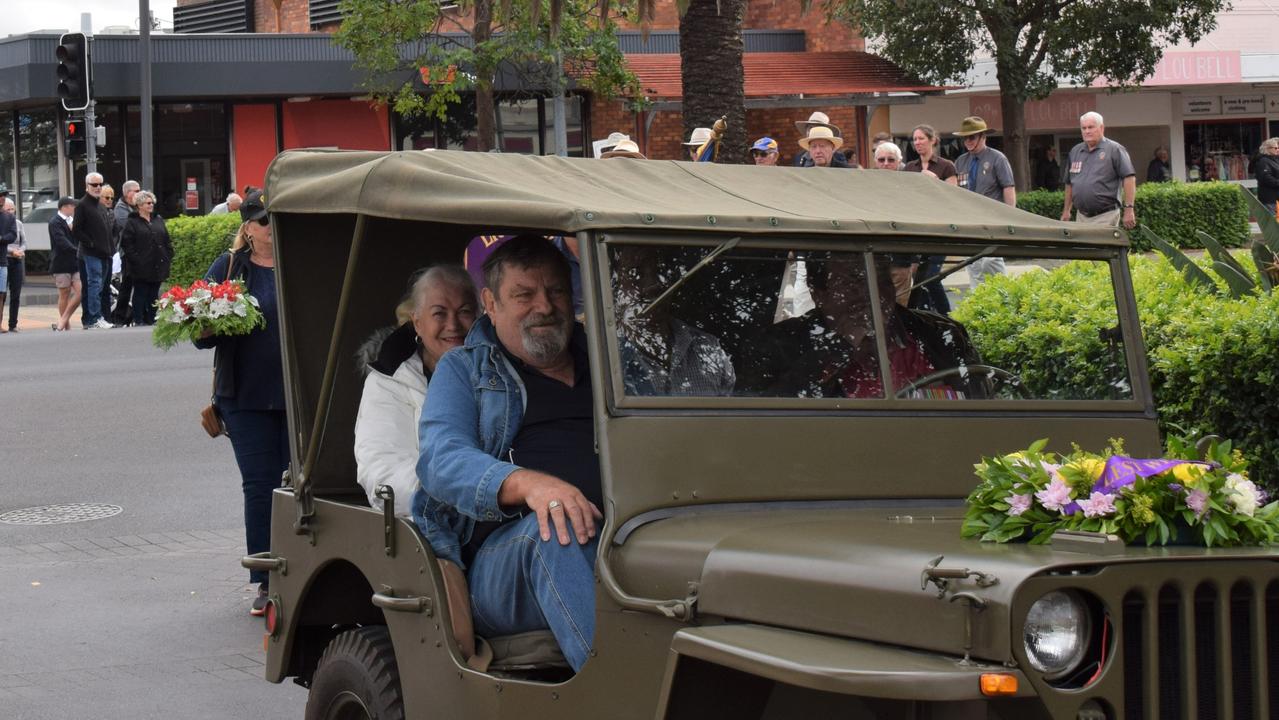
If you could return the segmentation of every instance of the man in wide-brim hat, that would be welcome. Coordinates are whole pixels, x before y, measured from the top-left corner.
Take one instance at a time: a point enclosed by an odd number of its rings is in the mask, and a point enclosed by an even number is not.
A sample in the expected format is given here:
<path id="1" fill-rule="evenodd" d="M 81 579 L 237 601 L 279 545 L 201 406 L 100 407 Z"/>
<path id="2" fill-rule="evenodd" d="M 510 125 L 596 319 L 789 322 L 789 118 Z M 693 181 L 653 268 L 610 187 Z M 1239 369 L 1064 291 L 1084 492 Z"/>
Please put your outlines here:
<path id="1" fill-rule="evenodd" d="M 601 154 L 600 159 L 622 158 L 647 159 L 639 150 L 638 146 L 633 140 L 628 137 L 617 142 L 617 144 L 610 150 Z"/>
<path id="2" fill-rule="evenodd" d="M 800 141 L 802 147 L 805 140 L 813 128 L 826 128 L 834 137 L 842 139 L 842 134 L 839 127 L 830 123 L 828 114 L 818 111 L 814 111 L 807 120 L 795 121 L 795 127 L 803 136 Z M 804 167 L 823 166 L 814 162 L 809 152 L 805 150 L 796 156 L 793 164 L 797 167 Z M 824 166 L 847 168 L 857 166 L 848 162 L 843 154 L 833 153 L 832 160 Z"/>
<path id="3" fill-rule="evenodd" d="M 845 143 L 839 135 L 835 134 L 829 126 L 821 125 L 814 125 L 808 129 L 807 135 L 799 140 L 799 145 L 807 152 L 807 160 L 804 167 L 848 167 L 842 156 L 835 152 Z"/>
<path id="4" fill-rule="evenodd" d="M 976 116 L 965 117 L 955 135 L 963 139 L 966 152 L 955 161 L 959 185 L 979 194 L 1015 207 L 1016 203 L 1015 183 L 1010 163 L 1003 153 L 986 145 L 986 137 L 990 130 L 983 118 Z M 976 261 L 969 267 L 970 287 L 975 289 L 986 276 L 1004 273 L 1005 265 L 1003 257 L 987 257 Z"/>
<path id="5" fill-rule="evenodd" d="M 698 152 L 701 146 L 711 139 L 713 132 L 712 128 L 704 127 L 697 127 L 691 132 L 689 140 L 681 144 L 687 149 L 690 160 L 696 161 Z"/>

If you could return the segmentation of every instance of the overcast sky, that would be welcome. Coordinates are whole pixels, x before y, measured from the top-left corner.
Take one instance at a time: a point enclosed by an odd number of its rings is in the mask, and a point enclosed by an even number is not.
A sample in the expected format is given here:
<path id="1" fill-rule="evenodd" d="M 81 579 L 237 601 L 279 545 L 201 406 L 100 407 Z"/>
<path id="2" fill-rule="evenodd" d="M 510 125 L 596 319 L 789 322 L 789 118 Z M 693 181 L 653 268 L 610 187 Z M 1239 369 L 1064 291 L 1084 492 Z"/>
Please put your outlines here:
<path id="1" fill-rule="evenodd" d="M 140 4 L 137 0 L 0 0 L 4 7 L 0 14 L 0 36 L 11 34 L 23 34 L 38 30 L 54 30 L 79 31 L 81 26 L 80 15 L 87 12 L 92 14 L 92 26 L 95 32 L 109 26 L 127 26 L 137 30 Z M 150 0 L 149 5 L 152 13 L 160 22 L 160 27 L 165 30 L 172 30 L 172 15 L 176 0 Z"/>

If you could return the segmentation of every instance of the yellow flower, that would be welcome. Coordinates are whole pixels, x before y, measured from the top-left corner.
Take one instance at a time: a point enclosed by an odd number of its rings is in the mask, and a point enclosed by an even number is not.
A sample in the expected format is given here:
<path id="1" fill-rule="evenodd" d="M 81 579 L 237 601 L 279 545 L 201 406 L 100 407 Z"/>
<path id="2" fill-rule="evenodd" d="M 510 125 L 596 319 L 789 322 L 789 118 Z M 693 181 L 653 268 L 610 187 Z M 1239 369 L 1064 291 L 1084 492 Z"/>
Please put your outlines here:
<path id="1" fill-rule="evenodd" d="M 1103 473 L 1105 468 L 1105 462 L 1099 458 L 1086 457 L 1070 463 L 1071 467 L 1083 473 L 1092 480 L 1095 481 L 1099 479 Z"/>
<path id="2" fill-rule="evenodd" d="M 1133 496 L 1130 501 L 1131 505 L 1129 516 L 1140 526 L 1146 526 L 1154 522 L 1155 516 L 1153 509 L 1153 501 L 1151 497 L 1141 494 Z"/>
<path id="3" fill-rule="evenodd" d="M 1203 465 L 1187 464 L 1181 464 L 1176 466 L 1172 470 L 1172 475 L 1186 487 L 1194 487 L 1207 471 Z"/>
<path id="4" fill-rule="evenodd" d="M 1020 451 L 1005 455 L 1003 458 L 1006 462 L 1012 463 L 1025 458 L 1025 453 Z"/>

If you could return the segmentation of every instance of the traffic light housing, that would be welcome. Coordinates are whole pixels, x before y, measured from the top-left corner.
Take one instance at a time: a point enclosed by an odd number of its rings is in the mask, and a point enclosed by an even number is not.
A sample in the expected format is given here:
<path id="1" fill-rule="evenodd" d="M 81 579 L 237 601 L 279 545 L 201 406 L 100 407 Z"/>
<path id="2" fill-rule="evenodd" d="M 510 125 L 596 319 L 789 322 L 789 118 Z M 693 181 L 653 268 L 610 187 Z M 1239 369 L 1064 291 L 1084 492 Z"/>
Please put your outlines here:
<path id="1" fill-rule="evenodd" d="M 66 121 L 65 126 L 66 147 L 67 155 L 71 157 L 77 157 L 86 154 L 86 145 L 87 125 L 83 120 L 76 119 Z"/>
<path id="2" fill-rule="evenodd" d="M 56 50 L 58 83 L 57 90 L 63 108 L 68 111 L 82 110 L 88 107 L 90 99 L 90 80 L 88 42 L 84 33 L 68 33 L 61 36 L 59 45 Z"/>

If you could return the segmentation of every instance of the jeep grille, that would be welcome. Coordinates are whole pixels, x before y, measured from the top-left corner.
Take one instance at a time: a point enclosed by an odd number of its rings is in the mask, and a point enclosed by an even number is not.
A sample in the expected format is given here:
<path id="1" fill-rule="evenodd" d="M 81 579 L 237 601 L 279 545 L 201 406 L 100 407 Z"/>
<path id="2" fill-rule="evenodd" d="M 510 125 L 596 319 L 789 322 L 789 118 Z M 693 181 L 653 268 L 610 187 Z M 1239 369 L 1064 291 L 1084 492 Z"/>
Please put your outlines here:
<path id="1" fill-rule="evenodd" d="M 1119 635 L 1123 674 L 1125 719 L 1186 718 L 1190 720 L 1270 720 L 1279 714 L 1273 703 L 1279 696 L 1279 580 L 1273 564 L 1248 564 L 1253 572 L 1236 576 L 1202 577 L 1223 569 L 1210 563 L 1196 564 L 1177 574 L 1181 580 L 1134 586 L 1123 596 Z"/>

